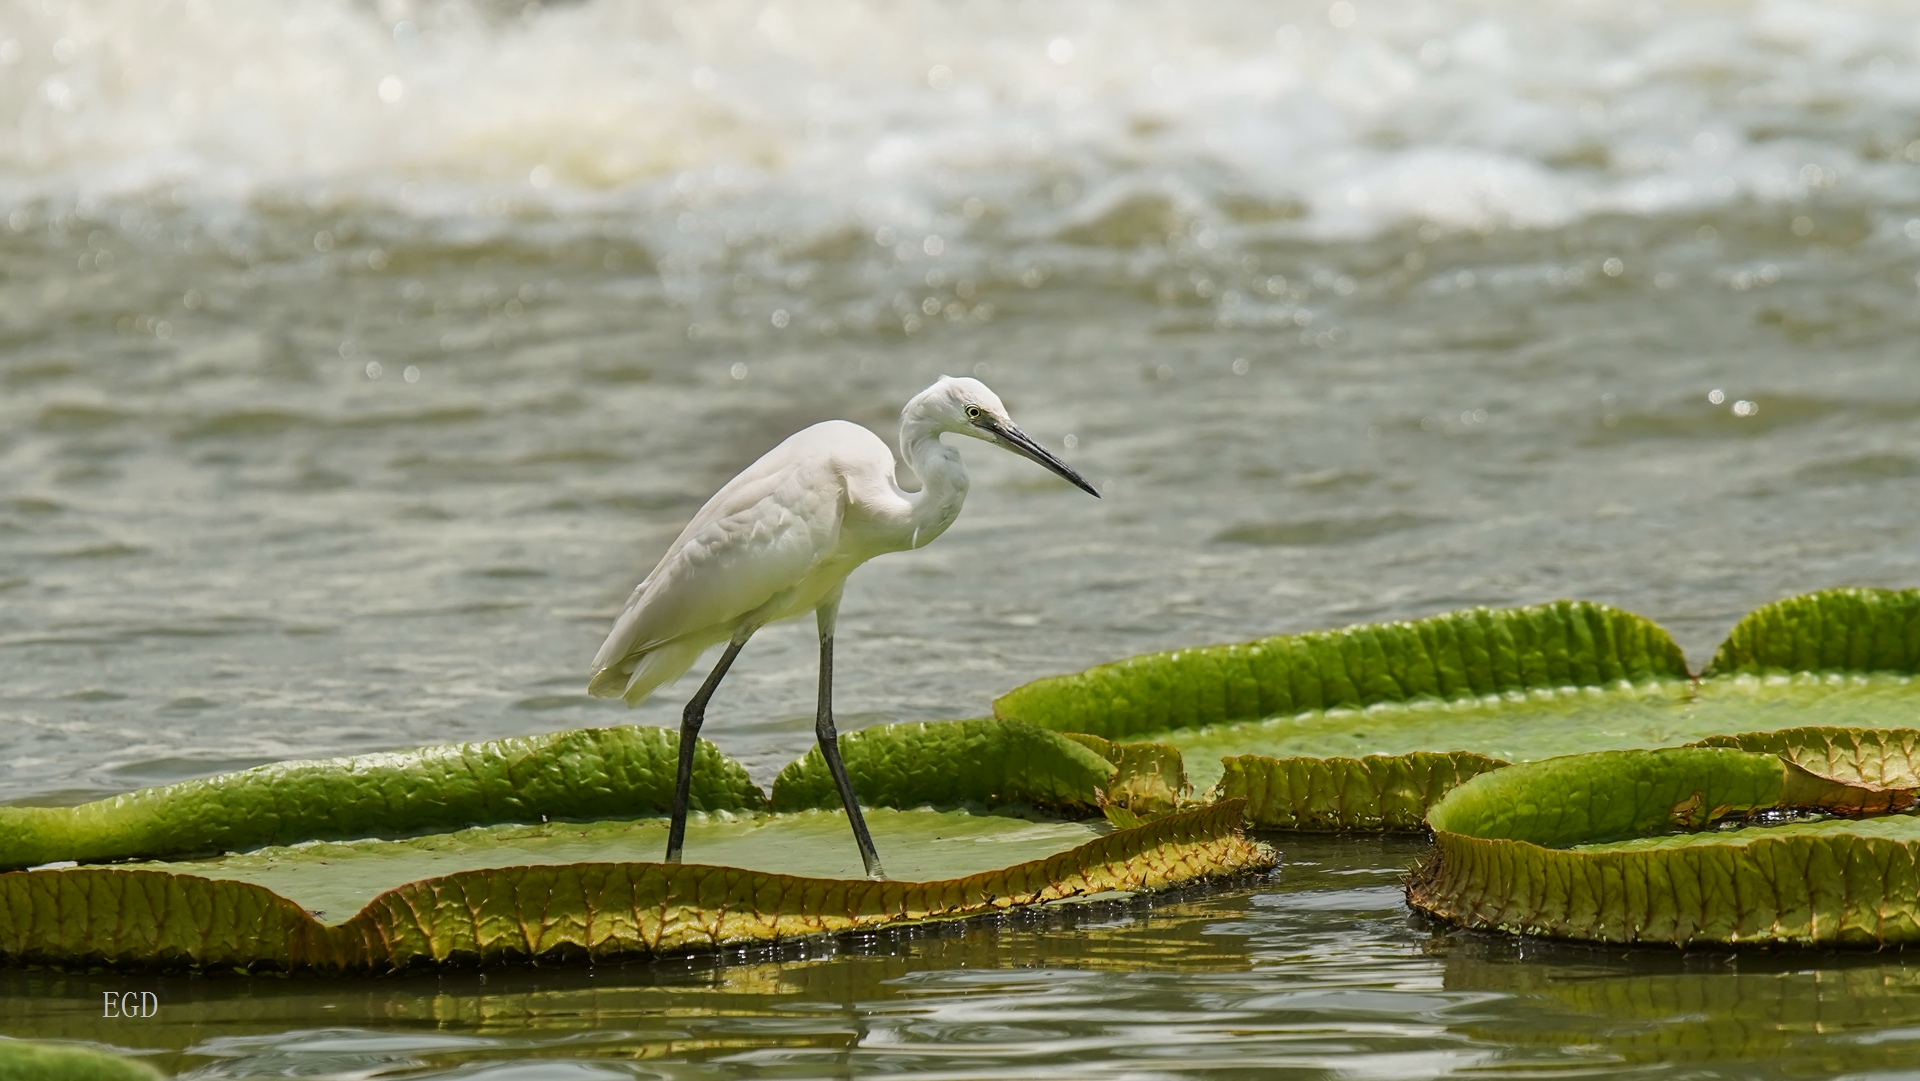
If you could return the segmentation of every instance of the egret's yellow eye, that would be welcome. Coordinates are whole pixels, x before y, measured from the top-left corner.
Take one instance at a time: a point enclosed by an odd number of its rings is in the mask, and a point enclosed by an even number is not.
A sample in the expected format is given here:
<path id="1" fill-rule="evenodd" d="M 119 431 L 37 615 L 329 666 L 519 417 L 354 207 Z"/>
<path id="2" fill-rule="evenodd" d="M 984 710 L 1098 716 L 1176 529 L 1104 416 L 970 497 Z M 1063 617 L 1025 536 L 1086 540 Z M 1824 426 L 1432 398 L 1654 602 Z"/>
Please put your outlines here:
<path id="1" fill-rule="evenodd" d="M 966 408 L 966 414 L 969 420 L 977 420 L 982 414 L 981 408 L 971 405 Z"/>

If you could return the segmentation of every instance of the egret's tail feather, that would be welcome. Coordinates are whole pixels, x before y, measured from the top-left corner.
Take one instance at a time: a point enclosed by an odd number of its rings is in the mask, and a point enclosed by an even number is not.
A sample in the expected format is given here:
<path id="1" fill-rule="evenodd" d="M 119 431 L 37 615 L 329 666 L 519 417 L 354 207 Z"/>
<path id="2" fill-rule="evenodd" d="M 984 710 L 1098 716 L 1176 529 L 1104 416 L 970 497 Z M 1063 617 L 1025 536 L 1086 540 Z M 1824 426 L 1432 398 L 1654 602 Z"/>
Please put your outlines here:
<path id="1" fill-rule="evenodd" d="M 589 694 L 598 697 L 622 697 L 630 707 L 639 705 L 655 690 L 676 680 L 696 661 L 709 643 L 683 640 L 666 643 L 636 657 L 625 658 L 595 673 L 588 687 Z"/>
<path id="2" fill-rule="evenodd" d="M 621 697 L 631 677 L 631 668 L 617 664 L 598 670 L 592 675 L 587 691 L 591 696 L 605 698 Z"/>

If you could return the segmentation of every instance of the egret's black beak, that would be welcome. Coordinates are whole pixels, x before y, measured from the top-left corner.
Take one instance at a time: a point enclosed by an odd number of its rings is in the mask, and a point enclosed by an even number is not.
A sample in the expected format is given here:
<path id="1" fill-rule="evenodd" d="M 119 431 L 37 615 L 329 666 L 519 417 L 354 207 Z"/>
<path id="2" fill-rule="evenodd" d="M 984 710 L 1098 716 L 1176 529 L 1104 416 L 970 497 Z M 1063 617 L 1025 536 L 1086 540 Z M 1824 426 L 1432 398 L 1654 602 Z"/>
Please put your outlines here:
<path id="1" fill-rule="evenodd" d="M 982 415 L 974 424 L 987 433 L 991 441 L 1004 448 L 1019 454 L 1041 465 L 1089 494 L 1099 498 L 1101 494 L 1077 472 L 1035 441 L 1017 426 L 1009 422 L 1003 423 L 990 416 Z"/>

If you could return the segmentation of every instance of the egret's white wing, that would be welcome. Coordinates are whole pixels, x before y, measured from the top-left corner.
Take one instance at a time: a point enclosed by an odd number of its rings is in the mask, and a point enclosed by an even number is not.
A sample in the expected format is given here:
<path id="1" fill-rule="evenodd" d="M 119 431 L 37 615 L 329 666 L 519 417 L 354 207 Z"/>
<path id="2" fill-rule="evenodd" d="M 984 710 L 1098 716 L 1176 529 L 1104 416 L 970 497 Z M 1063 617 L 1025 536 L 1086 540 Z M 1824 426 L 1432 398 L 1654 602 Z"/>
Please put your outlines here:
<path id="1" fill-rule="evenodd" d="M 845 507 L 845 484 L 831 457 L 809 453 L 798 435 L 775 449 L 715 495 L 680 535 L 647 579 L 637 588 L 593 662 L 596 674 L 667 642 L 727 627 L 806 579 L 811 570 L 835 551 Z"/>

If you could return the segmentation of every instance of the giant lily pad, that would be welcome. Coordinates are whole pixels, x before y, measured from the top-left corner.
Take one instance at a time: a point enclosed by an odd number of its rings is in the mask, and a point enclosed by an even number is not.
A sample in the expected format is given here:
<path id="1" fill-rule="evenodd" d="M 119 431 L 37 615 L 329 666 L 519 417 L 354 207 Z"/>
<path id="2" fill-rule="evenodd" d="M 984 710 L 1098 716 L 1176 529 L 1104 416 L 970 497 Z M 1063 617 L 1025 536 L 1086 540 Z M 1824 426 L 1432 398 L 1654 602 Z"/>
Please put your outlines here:
<path id="1" fill-rule="evenodd" d="M 1910 755 L 1920 731 L 1801 731 L 1783 735 L 1753 734 L 1722 742 L 1730 746 L 1591 753 L 1520 765 L 1474 778 L 1445 797 L 1429 813 L 1436 849 L 1409 882 L 1409 903 L 1434 915 L 1472 927 L 1591 940 L 1679 945 L 1765 943 L 1873 946 L 1920 942 L 1920 816 L 1898 813 L 1915 802 Z M 1742 750 L 1741 746 L 1772 746 L 1780 754 Z M 1706 830 L 1722 820 L 1739 828 Z"/>
<path id="2" fill-rule="evenodd" d="M 49 963 L 374 971 L 434 963 L 652 954 L 947 917 L 1112 890 L 1147 890 L 1270 866 L 1271 852 L 1238 836 L 1239 803 L 1174 816 L 1140 829 L 1114 830 L 1097 816 L 1136 772 L 1138 755 L 1103 756 L 1083 742 L 1017 721 L 892 726 L 847 738 L 847 758 L 871 806 L 869 822 L 894 880 L 866 882 L 842 812 L 772 813 L 741 767 L 703 743 L 696 752 L 695 813 L 686 841 L 687 866 L 660 864 L 678 737 L 661 729 L 617 728 L 269 767 L 67 808 L 0 808 L 0 858 L 9 865 L 117 862 L 104 866 L 50 866 L 0 875 L 0 959 Z M 782 772 L 784 806 L 830 806 L 817 753 Z M 1042 815 L 1042 809 L 1079 815 L 1081 822 Z"/>
<path id="3" fill-rule="evenodd" d="M 1692 678 L 1667 632 L 1640 617 L 1598 604 L 1571 602 L 1504 610 L 1476 609 L 1405 623 L 1371 625 L 1144 656 L 1026 685 L 995 701 L 995 714 L 1066 732 L 1084 732 L 1112 740 L 1151 739 L 1181 750 L 1189 773 L 1223 797 L 1247 797 L 1251 824 L 1282 829 L 1420 829 L 1431 803 L 1471 776 L 1506 765 L 1589 750 L 1675 746 L 1716 735 L 1811 725 L 1896 727 L 1920 721 L 1920 691 L 1911 678 L 1920 653 L 1920 593 L 1849 589 L 1792 598 L 1763 607 L 1740 621 L 1702 679 Z"/>
<path id="4" fill-rule="evenodd" d="M 645 863 L 658 861 L 665 849 L 668 821 L 659 818 L 496 826 L 394 840 L 307 843 L 192 860 L 116 863 L 128 870 L 153 870 L 261 885 L 297 903 L 325 924 L 343 923 L 380 894 L 410 882 L 468 871 L 514 867 L 559 867 L 583 863 Z M 929 881 L 962 877 L 1052 855 L 1108 833 L 1091 821 L 1062 821 L 1023 816 L 877 808 L 868 811 L 870 830 L 889 858 L 889 877 L 901 881 Z M 843 813 L 809 812 L 795 814 L 691 815 L 686 840 L 688 857 L 710 866 L 816 878 L 859 878 L 865 874 Z"/>
<path id="5" fill-rule="evenodd" d="M 1127 831 L 1007 819 L 983 824 L 964 814 L 878 812 L 872 817 L 877 843 L 924 882 L 820 877 L 847 862 L 827 845 L 850 850 L 843 822 L 828 814 L 708 820 L 689 832 L 688 853 L 726 854 L 749 867 L 621 861 L 659 843 L 658 824 L 481 831 L 477 834 L 266 851 L 204 863 L 63 868 L 0 874 L 0 959 L 15 963 L 214 967 L 332 972 L 394 970 L 426 965 L 654 955 L 990 913 L 1017 906 L 1114 891 L 1144 891 L 1269 867 L 1273 853 L 1239 835 L 1241 805 L 1236 801 L 1174 814 Z M 951 873 L 993 856 L 1019 860 L 966 875 Z M 814 867 L 808 876 L 755 869 L 752 865 Z M 434 869 L 461 868 L 384 889 L 387 883 Z M 573 862 L 597 853 L 614 859 Z"/>

